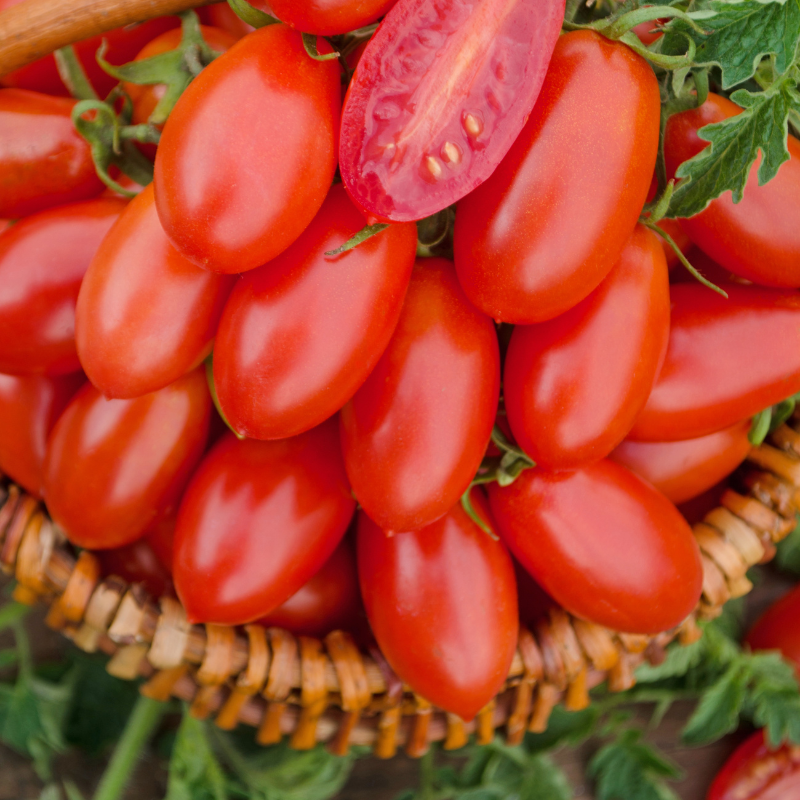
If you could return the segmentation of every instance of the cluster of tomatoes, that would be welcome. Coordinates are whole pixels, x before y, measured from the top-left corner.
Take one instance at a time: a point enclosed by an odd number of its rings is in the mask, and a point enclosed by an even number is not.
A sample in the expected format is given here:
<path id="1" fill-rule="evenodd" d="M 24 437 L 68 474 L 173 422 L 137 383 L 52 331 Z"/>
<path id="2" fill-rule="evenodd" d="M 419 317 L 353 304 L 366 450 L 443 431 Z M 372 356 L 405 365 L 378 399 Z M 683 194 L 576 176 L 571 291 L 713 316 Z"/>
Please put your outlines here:
<path id="1" fill-rule="evenodd" d="M 51 58 L 6 77 L 0 93 L 0 217 L 15 221 L 0 237 L 0 469 L 40 498 L 73 544 L 101 552 L 107 569 L 166 592 L 170 577 L 191 621 L 236 624 L 259 620 L 304 634 L 359 628 L 363 603 L 370 631 L 398 676 L 433 703 L 469 720 L 500 690 L 515 650 L 520 616 L 527 622 L 555 601 L 577 616 L 620 631 L 650 633 L 675 627 L 694 609 L 702 588 L 701 557 L 689 526 L 675 506 L 713 487 L 745 459 L 750 417 L 800 390 L 800 173 L 796 141 L 776 180 L 760 188 L 753 177 L 740 205 L 720 197 L 694 219 L 668 225 L 726 297 L 669 270 L 665 249 L 641 211 L 651 192 L 659 138 L 660 90 L 651 66 L 625 45 L 588 30 L 559 35 L 564 3 L 483 3 L 479 13 L 460 0 L 330 4 L 334 11 L 274 0 L 273 11 L 288 22 L 251 31 L 224 6 L 205 8 L 204 39 L 219 55 L 190 83 L 167 120 L 155 156 L 154 180 L 130 201 L 103 189 Z M 740 111 L 713 94 L 700 108 L 670 117 L 664 137 L 667 173 L 705 147 L 697 129 Z M 157 58 L 179 46 L 178 20 L 165 19 L 110 34 L 109 62 Z M 324 38 L 311 51 L 304 33 L 339 36 L 386 13 L 384 22 L 344 69 Z M 127 85 L 135 123 L 146 124 L 165 91 L 164 85 Z M 455 203 L 455 225 L 438 249 L 418 246 L 417 220 L 433 215 L 447 223 Z M 89 58 L 96 41 L 76 51 L 98 92 L 114 84 Z M 368 224 L 371 235 L 355 248 L 341 249 Z M 360 56 L 342 105 L 342 79 Z"/>

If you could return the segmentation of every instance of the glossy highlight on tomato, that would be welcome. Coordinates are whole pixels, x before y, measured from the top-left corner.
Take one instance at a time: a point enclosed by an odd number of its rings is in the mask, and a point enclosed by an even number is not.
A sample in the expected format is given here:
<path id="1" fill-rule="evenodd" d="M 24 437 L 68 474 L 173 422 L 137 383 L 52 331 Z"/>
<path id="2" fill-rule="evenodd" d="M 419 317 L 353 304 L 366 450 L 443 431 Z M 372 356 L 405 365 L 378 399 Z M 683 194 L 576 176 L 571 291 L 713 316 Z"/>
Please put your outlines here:
<path id="1" fill-rule="evenodd" d="M 398 221 L 418 220 L 446 208 L 486 180 L 513 144 L 538 96 L 563 18 L 563 0 L 399 0 L 386 16 L 360 60 L 348 90 L 342 114 L 339 160 L 343 182 L 356 203 L 377 218 Z"/>
<path id="2" fill-rule="evenodd" d="M 491 511 L 501 536 L 520 563 L 561 606 L 574 615 L 616 630 L 634 633 L 656 633 L 679 625 L 697 605 L 702 587 L 702 570 L 699 549 L 689 526 L 674 507 L 662 494 L 630 471 L 608 460 L 602 460 L 579 470 L 554 472 L 536 468 L 526 470 L 510 485 L 487 484 Z"/>
<path id="3" fill-rule="evenodd" d="M 299 0 L 269 0 L 269 6 L 273 14 L 282 21 L 298 31 L 323 36 L 342 34 L 361 28 L 383 16 L 395 4 L 396 0 Z"/>
<path id="4" fill-rule="evenodd" d="M 319 570 L 341 541 L 355 509 L 345 473 L 334 419 L 299 436 L 277 441 L 237 440 L 232 433 L 223 437 L 204 459 L 190 483 L 180 507 L 175 538 L 174 575 L 176 590 L 191 622 L 242 624 L 262 618 L 285 602 Z"/>
<path id="5" fill-rule="evenodd" d="M 516 586 L 513 564 L 505 546 L 482 531 L 457 503 L 442 519 L 420 530 L 389 536 L 363 513 L 359 512 L 357 535 L 358 568 L 362 594 L 369 622 L 382 653 L 399 677 L 415 691 L 435 705 L 470 721 L 497 693 L 505 681 L 517 643 L 518 625 Z M 474 505 L 485 522 L 489 519 L 484 499 L 473 493 Z"/>
<path id="6" fill-rule="evenodd" d="M 455 260 L 460 282 L 471 302 L 495 319 L 524 325 L 549 320 L 574 306 L 596 288 L 617 261 L 639 217 L 651 181 L 657 153 L 660 106 L 658 83 L 649 64 L 624 45 L 587 30 L 564 34 L 558 39 L 541 93 L 527 123 L 507 155 L 489 179 L 457 205 L 454 242 Z"/>
<path id="7" fill-rule="evenodd" d="M 444 515 L 465 491 L 477 471 L 491 433 L 498 403 L 500 358 L 496 333 L 492 321 L 468 303 L 458 284 L 452 264 L 444 259 L 430 258 L 417 260 L 397 327 L 377 366 L 341 413 L 342 445 L 350 484 L 364 511 L 386 531 L 416 531 Z"/>
<path id="8" fill-rule="evenodd" d="M 72 544 L 93 549 L 111 549 L 125 545 L 141 537 L 160 517 L 168 514 L 177 505 L 186 484 L 202 454 L 208 433 L 211 403 L 203 369 L 188 374 L 163 390 L 132 400 L 108 400 L 89 384 L 79 391 L 57 422 L 49 439 L 44 467 L 43 494 L 52 518 L 66 533 Z"/>
<path id="9" fill-rule="evenodd" d="M 336 142 L 341 98 L 340 69 L 336 61 L 317 61 L 307 56 L 300 34 L 279 23 L 256 30 L 206 67 L 181 96 L 164 128 L 155 163 L 155 190 L 159 216 L 170 241 L 195 264 L 215 272 L 241 273 L 261 265 L 281 253 L 300 235 L 322 205 L 336 170 Z M 320 52 L 330 52 L 329 44 L 320 40 Z"/>
<path id="10" fill-rule="evenodd" d="M 797 624 L 800 619 L 800 587 L 795 587 L 770 606 L 753 625 L 746 638 L 747 644 L 754 650 L 779 650 L 783 656 L 794 664 L 798 677 L 800 677 L 800 629 Z"/>
<path id="11" fill-rule="evenodd" d="M 395 224 L 351 250 L 335 258 L 325 256 L 364 227 L 365 221 L 340 184 L 333 186 L 319 213 L 297 241 L 277 258 L 239 279 L 225 309 L 215 343 L 214 376 L 220 404 L 231 426 L 240 433 L 258 439 L 286 438 L 310 429 L 337 412 L 365 381 L 386 347 L 397 323 L 416 256 L 417 230 L 412 223 Z"/>
<path id="12" fill-rule="evenodd" d="M 563 315 L 538 325 L 514 327 L 504 366 L 504 396 L 508 420 L 517 443 L 540 466 L 555 469 L 575 468 L 607 456 L 625 437 L 645 403 L 665 357 L 669 332 L 669 290 L 667 265 L 657 236 L 642 226 L 636 227 L 614 268 L 594 292 Z"/>

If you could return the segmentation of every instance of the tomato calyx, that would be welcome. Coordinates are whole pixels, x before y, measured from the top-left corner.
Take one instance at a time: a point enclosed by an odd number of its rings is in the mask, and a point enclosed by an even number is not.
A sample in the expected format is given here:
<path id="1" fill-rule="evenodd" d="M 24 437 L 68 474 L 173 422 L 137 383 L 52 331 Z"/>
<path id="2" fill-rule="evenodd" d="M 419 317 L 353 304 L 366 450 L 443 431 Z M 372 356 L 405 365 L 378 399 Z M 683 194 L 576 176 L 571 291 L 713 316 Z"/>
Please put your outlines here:
<path id="1" fill-rule="evenodd" d="M 748 439 L 753 446 L 760 446 L 769 434 L 773 433 L 791 417 L 795 411 L 796 405 L 800 400 L 800 393 L 797 393 L 774 405 L 760 412 L 753 417 Z"/>
<path id="2" fill-rule="evenodd" d="M 245 23 L 255 28 L 259 28 L 278 23 L 281 21 L 256 8 L 244 0 L 228 0 L 228 4 L 234 13 Z"/>
<path id="3" fill-rule="evenodd" d="M 437 213 L 416 222 L 418 235 L 417 252 L 418 257 L 443 257 L 453 259 L 453 230 L 455 219 L 455 206 L 450 206 Z"/>
<path id="4" fill-rule="evenodd" d="M 206 379 L 211 397 L 215 408 L 220 417 L 227 427 L 235 436 L 240 441 L 245 440 L 247 437 L 235 429 L 228 420 L 221 406 L 216 388 L 213 371 L 213 351 L 205 360 Z"/>

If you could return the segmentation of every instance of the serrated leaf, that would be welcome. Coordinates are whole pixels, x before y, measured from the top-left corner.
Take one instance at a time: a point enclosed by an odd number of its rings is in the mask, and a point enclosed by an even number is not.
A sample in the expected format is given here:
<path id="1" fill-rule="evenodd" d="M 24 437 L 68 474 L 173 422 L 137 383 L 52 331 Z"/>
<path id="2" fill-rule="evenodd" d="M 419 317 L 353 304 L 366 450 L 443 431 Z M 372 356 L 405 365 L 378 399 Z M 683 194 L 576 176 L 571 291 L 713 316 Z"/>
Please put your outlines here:
<path id="1" fill-rule="evenodd" d="M 187 712 L 183 716 L 170 760 L 167 793 L 165 800 L 228 800 L 225 775 L 210 746 L 206 734 L 205 723 L 195 719 Z"/>
<path id="2" fill-rule="evenodd" d="M 595 705 L 591 705 L 585 709 L 573 712 L 567 711 L 561 704 L 554 708 L 548 723 L 547 730 L 541 734 L 527 733 L 525 737 L 525 747 L 530 752 L 540 752 L 546 750 L 550 750 L 563 744 L 575 745 L 581 743 L 592 734 L 600 717 L 600 711 Z"/>
<path id="3" fill-rule="evenodd" d="M 787 739 L 795 743 L 800 743 L 800 692 L 793 666 L 783 659 L 779 653 L 759 652 L 746 656 L 751 676 L 751 686 L 748 694 L 745 712 L 758 726 L 766 728 L 767 737 L 775 747 Z"/>
<path id="4" fill-rule="evenodd" d="M 677 642 L 669 647 L 666 658 L 660 665 L 652 665 L 646 662 L 636 669 L 637 684 L 650 683 L 672 677 L 683 676 L 702 661 L 707 649 L 706 643 L 702 638 L 697 641 L 685 646 Z"/>
<path id="5" fill-rule="evenodd" d="M 695 745 L 709 743 L 732 731 L 737 727 L 741 710 L 745 701 L 747 684 L 749 676 L 747 671 L 740 662 L 736 660 L 710 689 L 704 693 L 698 705 L 683 730 L 682 737 L 685 743 Z"/>

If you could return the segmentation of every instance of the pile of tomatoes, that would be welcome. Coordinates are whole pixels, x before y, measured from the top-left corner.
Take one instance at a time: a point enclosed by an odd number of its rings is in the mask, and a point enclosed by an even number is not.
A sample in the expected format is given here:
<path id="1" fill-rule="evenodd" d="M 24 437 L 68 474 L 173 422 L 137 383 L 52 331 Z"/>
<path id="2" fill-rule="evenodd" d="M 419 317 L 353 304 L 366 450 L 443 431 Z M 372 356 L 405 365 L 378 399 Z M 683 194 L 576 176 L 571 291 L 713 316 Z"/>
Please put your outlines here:
<path id="1" fill-rule="evenodd" d="M 624 44 L 588 30 L 560 34 L 564 4 L 450 0 L 339 1 L 328 6 L 273 0 L 277 22 L 252 31 L 223 5 L 204 9 L 202 35 L 216 56 L 186 88 L 163 126 L 158 147 L 145 143 L 139 152 L 154 160 L 154 181 L 130 199 L 105 188 L 94 170 L 91 148 L 73 128 L 71 101 L 50 57 L 5 77 L 0 92 L 0 218 L 14 221 L 0 236 L 0 470 L 39 498 L 72 543 L 98 552 L 107 571 L 145 584 L 157 595 L 174 589 L 192 622 L 275 624 L 311 636 L 339 627 L 376 642 L 400 678 L 436 705 L 470 720 L 503 686 L 519 630 L 555 602 L 577 616 L 625 633 L 654 633 L 679 625 L 696 606 L 703 586 L 700 554 L 689 524 L 675 506 L 714 488 L 746 458 L 751 417 L 800 391 L 800 155 L 790 137 L 791 159 L 765 187 L 752 178 L 740 205 L 723 195 L 694 219 L 664 224 L 724 296 L 685 275 L 641 211 L 653 194 L 661 108 L 657 77 L 646 61 Z M 697 130 L 740 111 L 729 100 L 712 95 L 699 107 L 669 118 L 664 139 L 667 176 L 706 145 Z M 109 34 L 108 62 L 166 58 L 180 43 L 179 19 L 167 18 Z M 166 91 L 162 84 L 125 84 L 135 124 L 147 126 Z M 99 94 L 116 83 L 92 61 L 94 41 L 75 50 Z M 326 38 L 353 46 L 339 56 Z M 430 228 L 442 231 L 433 242 L 417 241 Z"/>

